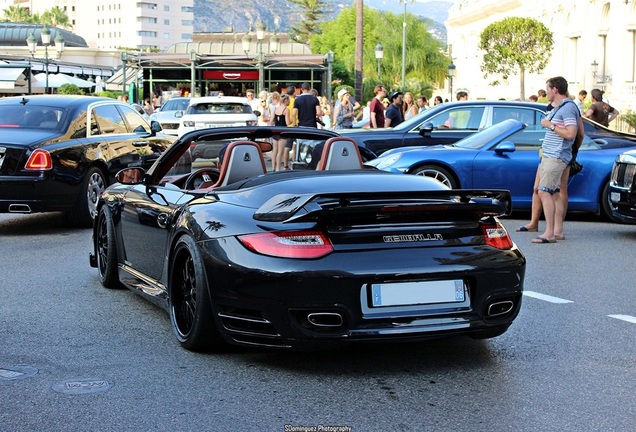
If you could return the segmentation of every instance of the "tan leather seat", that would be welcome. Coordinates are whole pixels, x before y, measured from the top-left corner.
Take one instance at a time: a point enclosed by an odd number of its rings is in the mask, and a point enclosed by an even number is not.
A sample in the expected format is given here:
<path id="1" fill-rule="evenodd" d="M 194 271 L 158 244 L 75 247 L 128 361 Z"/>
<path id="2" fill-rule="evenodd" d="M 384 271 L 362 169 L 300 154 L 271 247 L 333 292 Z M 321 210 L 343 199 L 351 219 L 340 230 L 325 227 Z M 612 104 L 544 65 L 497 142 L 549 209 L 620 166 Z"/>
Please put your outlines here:
<path id="1" fill-rule="evenodd" d="M 251 141 L 236 141 L 229 144 L 225 152 L 221 166 L 218 180 L 213 184 L 202 184 L 200 188 L 203 189 L 220 187 L 254 176 L 265 174 L 267 170 L 260 146 L 256 143 Z"/>
<path id="2" fill-rule="evenodd" d="M 360 169 L 364 168 L 363 163 L 359 149 L 356 143 L 353 139 L 344 137 L 334 137 L 327 140 L 324 145 L 320 161 L 316 169 L 319 170 L 339 170 Z"/>

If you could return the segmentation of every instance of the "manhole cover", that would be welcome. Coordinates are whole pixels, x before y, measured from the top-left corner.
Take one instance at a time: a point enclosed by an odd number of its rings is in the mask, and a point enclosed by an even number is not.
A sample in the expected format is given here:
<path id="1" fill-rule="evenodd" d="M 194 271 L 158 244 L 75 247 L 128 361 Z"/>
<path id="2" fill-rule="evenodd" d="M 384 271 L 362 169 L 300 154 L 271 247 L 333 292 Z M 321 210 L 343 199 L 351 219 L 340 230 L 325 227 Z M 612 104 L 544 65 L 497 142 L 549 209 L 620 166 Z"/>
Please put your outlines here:
<path id="1" fill-rule="evenodd" d="M 10 381 L 22 379 L 30 377 L 35 375 L 38 373 L 38 369 L 33 367 L 27 366 L 7 366 L 5 367 L 0 367 L 0 381 Z"/>
<path id="2" fill-rule="evenodd" d="M 106 391 L 112 387 L 115 383 L 105 380 L 88 378 L 90 379 L 74 379 L 65 381 L 52 386 L 53 390 L 60 393 L 73 395 L 94 393 Z"/>

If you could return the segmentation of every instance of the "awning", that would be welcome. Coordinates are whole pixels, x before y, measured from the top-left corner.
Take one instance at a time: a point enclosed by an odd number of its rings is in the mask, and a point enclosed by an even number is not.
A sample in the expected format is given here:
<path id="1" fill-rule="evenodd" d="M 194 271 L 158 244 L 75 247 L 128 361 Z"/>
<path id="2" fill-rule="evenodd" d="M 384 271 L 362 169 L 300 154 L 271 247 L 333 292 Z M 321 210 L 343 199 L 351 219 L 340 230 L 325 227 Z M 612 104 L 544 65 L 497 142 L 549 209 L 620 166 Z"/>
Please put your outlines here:
<path id="1" fill-rule="evenodd" d="M 23 72 L 25 71 L 25 68 L 8 68 L 0 67 L 0 90 L 15 89 L 16 83 L 19 79 L 24 80 Z"/>

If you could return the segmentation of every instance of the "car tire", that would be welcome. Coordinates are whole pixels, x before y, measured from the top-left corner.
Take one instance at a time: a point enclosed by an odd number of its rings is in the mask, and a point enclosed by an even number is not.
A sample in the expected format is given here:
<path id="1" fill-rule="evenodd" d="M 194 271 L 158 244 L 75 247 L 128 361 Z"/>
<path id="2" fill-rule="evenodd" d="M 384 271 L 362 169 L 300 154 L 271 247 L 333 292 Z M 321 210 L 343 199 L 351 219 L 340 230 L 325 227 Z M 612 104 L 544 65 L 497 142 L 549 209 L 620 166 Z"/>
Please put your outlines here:
<path id="1" fill-rule="evenodd" d="M 95 232 L 95 241 L 97 264 L 98 273 L 103 286 L 107 288 L 122 288 L 118 273 L 118 261 L 114 225 L 111 210 L 105 206 L 99 210 Z"/>
<path id="2" fill-rule="evenodd" d="M 183 236 L 177 242 L 171 260 L 169 282 L 169 312 L 173 331 L 181 346 L 188 350 L 198 352 L 214 350 L 219 350 L 226 345 L 214 323 L 211 304 L 207 289 L 207 282 L 201 256 L 197 246 L 193 239 L 188 236 Z"/>
<path id="3" fill-rule="evenodd" d="M 454 177 L 450 172 L 443 168 L 439 166 L 435 165 L 423 165 L 414 169 L 410 174 L 423 176 L 427 177 L 432 178 L 439 181 L 447 186 L 452 189 L 457 188 L 457 183 Z"/>
<path id="4" fill-rule="evenodd" d="M 80 227 L 92 227 L 97 213 L 97 203 L 101 194 L 108 185 L 105 175 L 99 168 L 91 167 L 86 173 L 83 180 L 77 200 L 74 206 L 67 216 L 72 225 Z"/>
<path id="5" fill-rule="evenodd" d="M 601 193 L 600 202 L 601 211 L 604 218 L 612 222 L 622 222 L 611 214 L 614 208 L 611 202 L 610 198 L 609 185 L 609 181 L 607 181 L 604 186 Z"/>
<path id="6" fill-rule="evenodd" d="M 510 325 L 505 325 L 484 330 L 480 330 L 472 333 L 470 333 L 470 337 L 477 340 L 488 339 L 500 336 L 505 333 L 508 329 Z"/>

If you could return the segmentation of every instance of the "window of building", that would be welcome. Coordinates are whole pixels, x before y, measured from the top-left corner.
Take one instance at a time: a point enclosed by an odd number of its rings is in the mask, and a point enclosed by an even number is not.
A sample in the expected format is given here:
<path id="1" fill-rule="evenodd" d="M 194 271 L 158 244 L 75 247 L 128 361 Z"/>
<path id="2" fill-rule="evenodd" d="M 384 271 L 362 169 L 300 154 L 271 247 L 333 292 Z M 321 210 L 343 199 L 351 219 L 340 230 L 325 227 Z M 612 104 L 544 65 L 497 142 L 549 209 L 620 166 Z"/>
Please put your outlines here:
<path id="1" fill-rule="evenodd" d="M 164 11 L 168 11 L 170 10 L 170 6 L 168 5 L 164 5 Z"/>
<path id="2" fill-rule="evenodd" d="M 170 25 L 170 19 L 164 19 L 164 25 Z"/>
<path id="3" fill-rule="evenodd" d="M 166 39 L 170 39 L 170 33 L 164 32 L 163 34 L 163 38 Z"/>
<path id="4" fill-rule="evenodd" d="M 181 8 L 181 12 L 193 12 L 193 7 L 191 6 L 182 6 Z"/>
<path id="5" fill-rule="evenodd" d="M 193 26 L 193 20 L 182 20 L 181 23 L 181 25 L 186 26 Z"/>
<path id="6" fill-rule="evenodd" d="M 187 40 L 192 40 L 192 34 L 188 33 L 182 33 L 181 36 L 182 39 Z"/>

